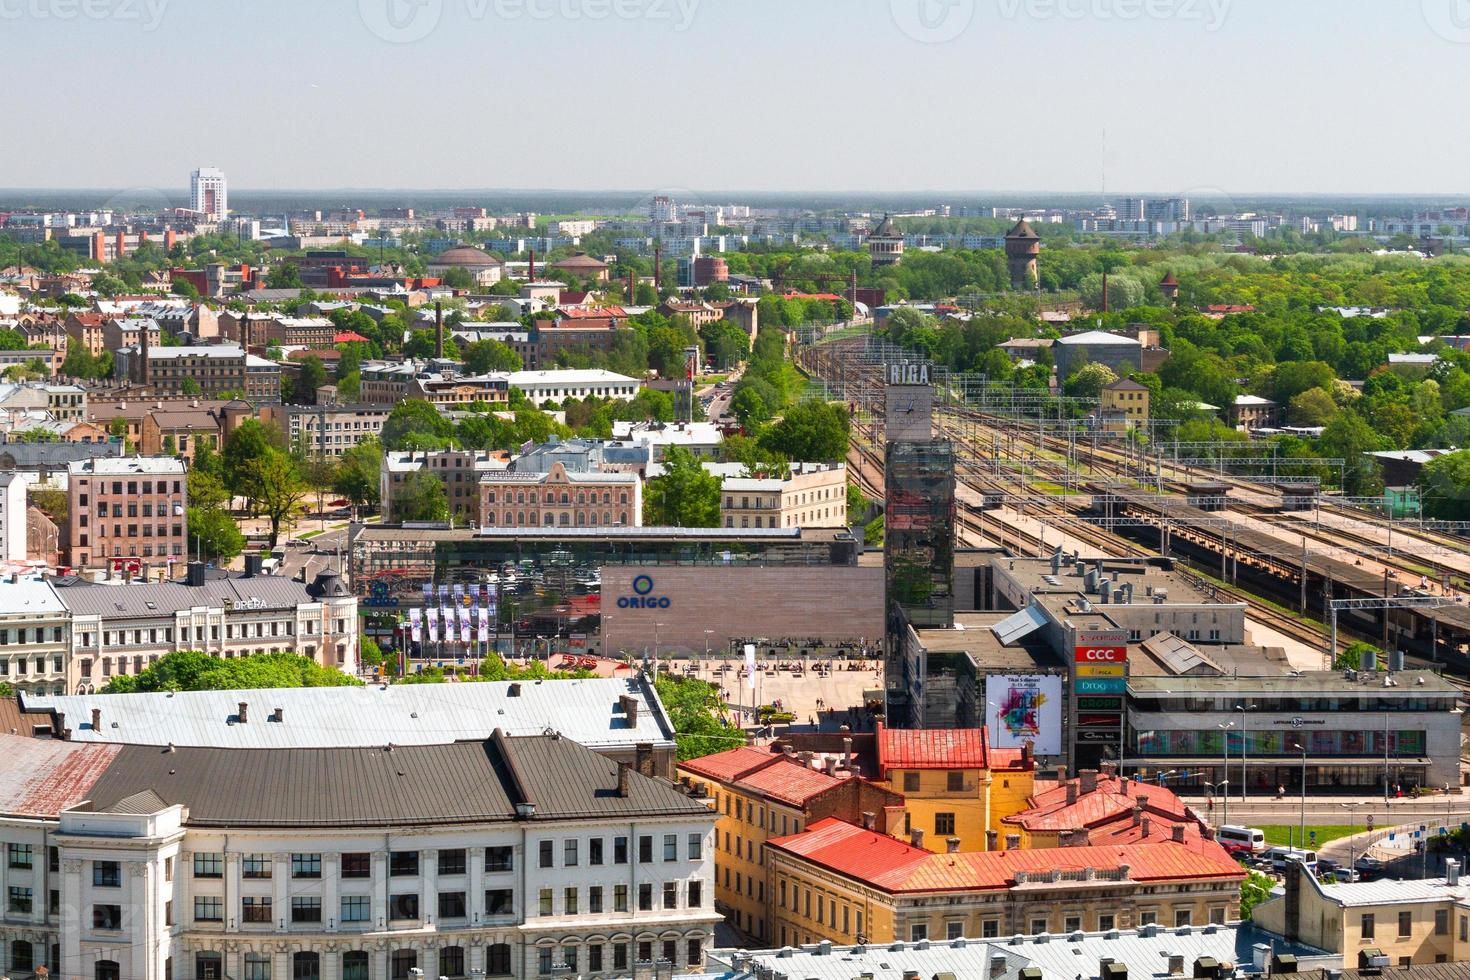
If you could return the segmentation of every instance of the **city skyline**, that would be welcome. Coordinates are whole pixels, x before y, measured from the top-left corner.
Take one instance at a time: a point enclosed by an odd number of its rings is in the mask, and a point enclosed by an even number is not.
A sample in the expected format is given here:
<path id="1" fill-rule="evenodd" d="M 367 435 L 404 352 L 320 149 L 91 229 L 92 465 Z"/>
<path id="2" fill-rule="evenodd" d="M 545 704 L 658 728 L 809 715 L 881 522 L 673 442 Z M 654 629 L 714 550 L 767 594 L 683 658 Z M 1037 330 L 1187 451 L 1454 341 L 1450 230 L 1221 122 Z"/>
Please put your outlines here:
<path id="1" fill-rule="evenodd" d="M 15 144 L 54 142 L 62 119 L 87 118 L 107 157 L 16 155 L 0 184 L 26 188 L 151 187 L 170 194 L 203 158 L 226 171 L 240 189 L 458 188 L 550 189 L 743 188 L 747 191 L 923 188 L 939 193 L 1137 190 L 1191 197 L 1295 192 L 1452 195 L 1464 182 L 1453 162 L 1468 139 L 1442 127 L 1435 101 L 1410 97 L 1391 80 L 1430 73 L 1452 84 L 1469 72 L 1451 0 L 1367 7 L 1344 19 L 1339 7 L 1315 0 L 1285 6 L 1250 0 L 914 0 L 781 7 L 759 0 L 736 7 L 695 0 L 623 0 L 615 4 L 496 0 L 343 0 L 301 8 L 270 0 L 249 9 L 188 8 L 162 0 L 101 3 L 64 19 L 58 0 L 36 0 L 4 14 L 14 51 L 0 78 L 32 77 L 58 45 L 132 37 L 150 50 L 150 71 L 180 80 L 196 69 L 192 53 L 223 35 L 231 42 L 212 50 L 209 86 L 179 86 L 171 100 L 154 100 L 142 87 L 53 78 L 48 100 L 9 108 Z M 521 154 L 511 133 L 536 116 L 567 152 Z M 127 77 L 137 68 L 126 44 L 112 44 L 95 55 L 101 77 Z M 415 120 L 443 151 L 428 155 L 413 130 L 377 139 L 372 119 Z M 718 152 L 684 134 L 719 132 L 721 116 L 740 121 Z M 1432 130 L 1440 151 L 1405 164 L 1402 149 Z M 1345 72 L 1347 51 L 1372 51 L 1375 70 Z M 257 72 L 263 50 L 299 70 L 278 74 Z M 324 62 L 323 38 L 355 55 Z M 258 136 L 241 135 L 241 113 L 259 116 Z M 187 120 L 188 139 L 159 141 Z M 1376 119 L 1372 134 L 1358 139 L 1365 118 Z M 367 125 L 337 126 L 338 112 Z"/>

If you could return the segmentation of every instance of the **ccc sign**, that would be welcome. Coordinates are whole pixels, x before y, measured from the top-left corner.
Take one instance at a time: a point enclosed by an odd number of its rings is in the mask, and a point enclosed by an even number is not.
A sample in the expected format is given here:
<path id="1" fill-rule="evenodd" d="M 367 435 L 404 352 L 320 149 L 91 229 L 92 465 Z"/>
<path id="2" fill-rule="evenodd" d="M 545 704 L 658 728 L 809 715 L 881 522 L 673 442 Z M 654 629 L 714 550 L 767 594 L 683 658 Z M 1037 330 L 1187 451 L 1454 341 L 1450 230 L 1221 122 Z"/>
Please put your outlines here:
<path id="1" fill-rule="evenodd" d="M 1075 662 L 1079 664 L 1122 664 L 1126 662 L 1127 654 L 1127 646 L 1119 647 L 1089 646 L 1080 646 L 1075 649 Z"/>

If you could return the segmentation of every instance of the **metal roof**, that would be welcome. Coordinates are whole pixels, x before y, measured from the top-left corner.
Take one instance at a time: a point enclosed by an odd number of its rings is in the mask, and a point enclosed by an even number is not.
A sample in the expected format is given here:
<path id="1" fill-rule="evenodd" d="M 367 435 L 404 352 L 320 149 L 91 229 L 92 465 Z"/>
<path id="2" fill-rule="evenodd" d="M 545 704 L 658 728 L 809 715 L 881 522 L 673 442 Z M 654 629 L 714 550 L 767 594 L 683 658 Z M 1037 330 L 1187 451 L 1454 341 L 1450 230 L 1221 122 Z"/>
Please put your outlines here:
<path id="1" fill-rule="evenodd" d="M 1002 645 L 1008 645 L 1021 639 L 1038 629 L 1047 625 L 1048 619 L 1041 607 L 1028 605 L 1000 622 L 993 624 L 990 628 Z"/>
<path id="2" fill-rule="evenodd" d="M 100 616 L 105 619 L 165 616 L 196 607 L 223 608 L 227 602 L 239 609 L 293 609 L 302 604 L 311 604 L 319 601 L 308 592 L 308 586 L 289 577 L 260 575 L 207 578 L 202 586 L 192 586 L 180 581 L 143 583 L 139 582 L 106 584 L 73 578 L 55 580 L 56 594 L 73 614 Z"/>
<path id="3" fill-rule="evenodd" d="M 0 768 L 0 813 L 9 816 L 55 818 L 60 811 L 88 797 L 95 782 L 119 751 L 116 746 L 90 745 L 17 735 L 0 735 L 0 749 L 7 763 Z"/>
<path id="4" fill-rule="evenodd" d="M 498 728 L 513 736 L 555 731 L 593 749 L 630 747 L 644 741 L 665 748 L 673 746 L 673 730 L 650 682 L 634 677 L 351 687 L 243 690 L 101 695 L 24 696 L 26 711 L 63 711 L 75 742 L 246 748 L 331 747 L 438 744 L 485 737 Z M 624 694 L 639 700 L 636 723 L 630 726 L 618 703 Z M 101 710 L 101 732 L 93 731 L 90 720 L 92 708 Z M 246 723 L 237 723 L 240 702 L 250 705 Z M 282 721 L 267 720 L 280 707 Z M 519 684 L 519 695 L 511 696 L 512 684 Z"/>
<path id="5" fill-rule="evenodd" d="M 564 737 L 541 735 L 503 738 L 498 732 L 487 739 L 436 745 L 249 750 L 190 747 L 167 749 L 150 746 L 123 746 L 103 775 L 92 785 L 88 810 L 143 813 L 148 806 L 185 804 L 191 826 L 392 826 L 515 820 L 522 804 L 535 805 L 528 819 L 611 818 L 664 814 L 715 819 L 704 803 L 686 796 L 668 782 L 630 772 L 627 796 L 620 795 L 618 764 Z"/>
<path id="6" fill-rule="evenodd" d="M 1168 930 L 1148 926 L 1135 931 L 1020 937 L 990 941 L 976 939 L 843 947 L 817 944 L 791 949 L 744 952 L 716 951 L 712 958 L 729 962 L 738 955 L 741 966 L 722 975 L 730 980 L 753 977 L 757 966 L 786 976 L 816 980 L 850 980 L 864 974 L 876 980 L 902 980 L 906 974 L 928 977 L 948 973 L 958 977 L 990 977 L 994 980 L 1017 980 L 1022 967 L 1039 966 L 1043 977 L 1053 980 L 1096 977 L 1103 958 L 1127 965 L 1129 978 L 1167 978 L 1170 955 L 1183 956 L 1188 974 L 1197 958 L 1208 957 L 1249 967 L 1255 945 L 1269 942 L 1276 953 L 1293 953 L 1300 959 L 1326 957 L 1323 963 L 1302 966 L 1341 965 L 1341 954 L 1334 955 L 1255 930 L 1246 923 L 1232 926 L 1190 927 Z M 1005 970 L 996 976 L 990 972 L 995 956 L 1005 959 Z"/>

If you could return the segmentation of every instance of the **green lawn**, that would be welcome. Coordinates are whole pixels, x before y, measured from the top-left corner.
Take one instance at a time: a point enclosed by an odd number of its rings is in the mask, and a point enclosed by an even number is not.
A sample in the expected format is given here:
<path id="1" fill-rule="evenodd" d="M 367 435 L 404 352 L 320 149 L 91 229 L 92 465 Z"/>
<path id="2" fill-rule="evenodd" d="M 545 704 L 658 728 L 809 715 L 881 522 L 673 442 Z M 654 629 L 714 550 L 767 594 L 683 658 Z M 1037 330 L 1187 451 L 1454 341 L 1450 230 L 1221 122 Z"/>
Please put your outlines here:
<path id="1" fill-rule="evenodd" d="M 1315 831 L 1316 837 L 1314 842 L 1316 847 L 1320 847 L 1330 841 L 1349 836 L 1356 832 L 1361 832 L 1366 829 L 1361 824 L 1356 826 L 1338 825 L 1316 825 L 1308 824 L 1306 828 L 1309 842 L 1312 842 L 1311 833 Z M 1268 845 L 1283 846 L 1290 844 L 1301 846 L 1299 842 L 1287 839 L 1289 834 L 1295 839 L 1298 829 L 1298 824 L 1267 826 L 1261 827 Z"/>

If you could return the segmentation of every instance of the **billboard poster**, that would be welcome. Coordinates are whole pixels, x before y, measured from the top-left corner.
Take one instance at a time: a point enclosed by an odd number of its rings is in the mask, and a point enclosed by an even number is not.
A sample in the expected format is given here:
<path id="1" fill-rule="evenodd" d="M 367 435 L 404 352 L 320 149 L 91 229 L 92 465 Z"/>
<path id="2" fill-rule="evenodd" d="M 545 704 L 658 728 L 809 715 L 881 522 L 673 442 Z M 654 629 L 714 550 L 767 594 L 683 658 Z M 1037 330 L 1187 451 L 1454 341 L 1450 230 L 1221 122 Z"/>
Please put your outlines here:
<path id="1" fill-rule="evenodd" d="M 431 643 L 436 641 L 437 637 L 438 623 L 438 609 L 431 605 L 424 610 L 426 621 L 426 640 Z"/>
<path id="2" fill-rule="evenodd" d="M 411 630 L 411 635 L 413 643 L 420 643 L 422 639 L 422 610 L 417 608 L 412 608 L 409 612 L 410 616 Z"/>
<path id="3" fill-rule="evenodd" d="M 1062 678 L 1057 675 L 996 675 L 987 675 L 985 685 L 990 745 L 999 748 L 1018 748 L 1028 741 L 1033 741 L 1036 755 L 1057 755 L 1062 753 Z"/>

